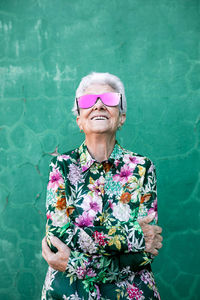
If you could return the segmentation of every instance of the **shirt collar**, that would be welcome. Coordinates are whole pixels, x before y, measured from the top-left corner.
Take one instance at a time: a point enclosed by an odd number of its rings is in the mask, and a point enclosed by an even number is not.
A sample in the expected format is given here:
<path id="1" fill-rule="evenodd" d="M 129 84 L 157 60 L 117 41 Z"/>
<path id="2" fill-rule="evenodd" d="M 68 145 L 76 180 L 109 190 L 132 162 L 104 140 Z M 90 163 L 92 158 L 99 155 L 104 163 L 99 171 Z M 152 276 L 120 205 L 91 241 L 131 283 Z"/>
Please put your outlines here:
<path id="1" fill-rule="evenodd" d="M 84 141 L 78 149 L 78 150 L 80 157 L 80 163 L 82 172 L 83 172 L 89 169 L 96 161 L 90 154 Z M 124 150 L 118 143 L 117 140 L 114 147 L 114 148 L 108 160 L 111 164 L 116 166 L 117 167 L 121 162 L 123 158 Z"/>

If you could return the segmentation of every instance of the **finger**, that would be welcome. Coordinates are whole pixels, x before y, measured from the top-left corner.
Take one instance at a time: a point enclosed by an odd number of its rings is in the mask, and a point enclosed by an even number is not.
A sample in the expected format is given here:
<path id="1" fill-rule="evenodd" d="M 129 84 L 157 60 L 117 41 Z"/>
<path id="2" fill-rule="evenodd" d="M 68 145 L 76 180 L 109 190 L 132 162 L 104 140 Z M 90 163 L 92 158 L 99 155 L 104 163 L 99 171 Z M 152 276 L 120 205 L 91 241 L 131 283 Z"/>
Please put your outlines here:
<path id="1" fill-rule="evenodd" d="M 150 231 L 151 233 L 151 225 L 149 225 L 145 223 L 145 225 L 144 223 L 141 227 L 144 235 L 148 235 L 149 233 Z"/>
<path id="2" fill-rule="evenodd" d="M 158 242 L 160 243 L 157 243 L 156 247 L 157 249 L 161 249 L 163 245 L 161 244 L 163 243 Z"/>
<path id="3" fill-rule="evenodd" d="M 47 262 L 46 255 L 46 254 L 44 250 L 42 250 L 42 256 Z"/>
<path id="4" fill-rule="evenodd" d="M 150 239 L 151 240 L 156 240 L 157 238 L 157 236 L 153 230 L 147 230 L 146 232 L 142 232 L 144 233 L 144 237 L 145 241 Z"/>
<path id="5" fill-rule="evenodd" d="M 42 243 L 42 254 L 43 258 L 47 261 L 46 251 L 45 248 L 43 240 Z"/>
<path id="6" fill-rule="evenodd" d="M 142 222 L 147 224 L 151 222 L 155 217 L 155 213 L 156 212 L 152 213 L 147 216 L 140 219 L 139 221 L 143 221 Z"/>
<path id="7" fill-rule="evenodd" d="M 46 241 L 46 235 L 42 240 L 42 248 L 43 248 Z"/>
<path id="8" fill-rule="evenodd" d="M 143 231 L 144 236 L 147 237 L 151 237 L 157 239 L 157 237 L 159 237 L 162 231 L 162 228 L 156 225 L 151 225 L 145 224 L 147 225 L 141 226 L 141 227 Z"/>
<path id="9" fill-rule="evenodd" d="M 156 256 L 157 256 L 159 252 L 157 251 L 159 250 L 153 249 L 151 253 Z"/>
<path id="10" fill-rule="evenodd" d="M 43 237 L 42 244 L 42 254 L 45 260 L 48 262 L 49 257 L 54 255 L 54 252 L 52 252 L 47 243 L 46 236 L 44 239 Z"/>
<path id="11" fill-rule="evenodd" d="M 155 227 L 154 228 L 157 234 L 158 232 L 159 234 L 162 233 L 162 228 L 161 227 L 156 225 L 151 225 Z"/>
<path id="12" fill-rule="evenodd" d="M 137 219 L 138 222 L 141 227 L 146 223 L 143 222 L 143 218 L 141 219 Z"/>
<path id="13" fill-rule="evenodd" d="M 62 251 L 66 250 L 66 245 L 58 238 L 54 236 L 52 236 L 51 235 L 50 240 L 54 247 L 55 246 L 58 250 L 58 251 Z"/>
<path id="14" fill-rule="evenodd" d="M 149 228 L 147 230 L 143 231 L 144 235 L 145 238 L 149 238 L 153 240 L 157 237 L 157 235 L 152 225 L 151 228 L 149 224 Z"/>
<path id="15" fill-rule="evenodd" d="M 47 242 L 46 241 L 46 235 L 42 240 L 42 254 L 43 256 L 46 255 Z"/>
<path id="16" fill-rule="evenodd" d="M 158 242 L 162 242 L 163 241 L 163 237 L 160 235 L 158 235 L 157 234 L 156 239 Z"/>
<path id="17" fill-rule="evenodd" d="M 48 252 L 49 248 L 48 243 L 47 245 L 47 240 L 46 236 L 45 236 L 42 241 L 42 249 L 44 252 Z"/>

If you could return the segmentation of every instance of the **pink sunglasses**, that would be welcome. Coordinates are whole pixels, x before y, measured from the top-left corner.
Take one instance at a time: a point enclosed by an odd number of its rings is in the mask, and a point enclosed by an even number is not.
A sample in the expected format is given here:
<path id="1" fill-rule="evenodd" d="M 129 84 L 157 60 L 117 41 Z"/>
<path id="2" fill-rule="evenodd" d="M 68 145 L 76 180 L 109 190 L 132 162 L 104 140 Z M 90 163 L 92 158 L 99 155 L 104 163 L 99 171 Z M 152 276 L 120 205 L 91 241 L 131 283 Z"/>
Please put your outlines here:
<path id="1" fill-rule="evenodd" d="M 122 108 L 122 96 L 120 93 L 108 92 L 109 93 L 97 94 L 89 94 L 81 96 L 77 98 L 76 97 L 77 108 L 79 113 L 79 108 L 81 108 L 86 109 L 91 107 L 94 106 L 98 99 L 99 99 L 107 106 L 111 106 L 111 107 L 119 105 L 119 104 L 121 100 L 121 110 Z"/>

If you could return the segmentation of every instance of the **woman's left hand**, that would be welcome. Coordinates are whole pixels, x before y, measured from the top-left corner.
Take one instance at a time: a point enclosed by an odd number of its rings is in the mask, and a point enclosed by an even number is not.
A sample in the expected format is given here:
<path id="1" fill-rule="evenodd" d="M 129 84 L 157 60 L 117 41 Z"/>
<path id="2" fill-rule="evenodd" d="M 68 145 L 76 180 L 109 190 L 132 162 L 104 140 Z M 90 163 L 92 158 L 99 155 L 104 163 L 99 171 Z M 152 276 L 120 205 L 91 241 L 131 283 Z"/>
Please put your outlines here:
<path id="1" fill-rule="evenodd" d="M 149 223 L 155 218 L 155 214 L 151 214 L 146 217 L 139 219 L 138 222 L 140 225 L 144 234 L 145 244 L 145 251 L 151 253 L 156 256 L 157 254 L 158 256 L 158 249 L 162 248 L 162 241 L 163 239 L 161 235 L 162 231 L 162 229 L 160 226 L 154 225 L 150 225 Z"/>

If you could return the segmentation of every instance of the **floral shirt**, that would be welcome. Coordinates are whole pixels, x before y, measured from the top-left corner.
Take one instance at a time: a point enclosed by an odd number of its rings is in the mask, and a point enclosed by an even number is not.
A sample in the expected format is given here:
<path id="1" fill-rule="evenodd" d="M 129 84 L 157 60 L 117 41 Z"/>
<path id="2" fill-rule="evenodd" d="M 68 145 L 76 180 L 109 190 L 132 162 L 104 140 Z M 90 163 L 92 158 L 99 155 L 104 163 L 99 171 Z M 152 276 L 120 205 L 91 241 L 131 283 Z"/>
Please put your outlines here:
<path id="1" fill-rule="evenodd" d="M 154 256 L 144 251 L 145 246 L 144 234 L 137 220 L 155 211 L 155 217 L 152 224 L 157 224 L 157 202 L 155 169 L 153 163 L 147 158 L 124 149 L 116 142 L 114 149 L 107 161 L 100 163 L 94 160 L 88 151 L 85 142 L 77 149 L 53 158 L 50 165 L 49 182 L 47 188 L 47 199 L 46 203 L 47 215 L 47 240 L 51 249 L 56 253 L 57 249 L 50 243 L 50 238 L 53 234 L 70 247 L 71 251 L 66 272 L 60 272 L 49 267 L 43 289 L 42 299 L 81 299 L 159 299 L 150 265 Z"/>

